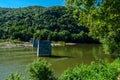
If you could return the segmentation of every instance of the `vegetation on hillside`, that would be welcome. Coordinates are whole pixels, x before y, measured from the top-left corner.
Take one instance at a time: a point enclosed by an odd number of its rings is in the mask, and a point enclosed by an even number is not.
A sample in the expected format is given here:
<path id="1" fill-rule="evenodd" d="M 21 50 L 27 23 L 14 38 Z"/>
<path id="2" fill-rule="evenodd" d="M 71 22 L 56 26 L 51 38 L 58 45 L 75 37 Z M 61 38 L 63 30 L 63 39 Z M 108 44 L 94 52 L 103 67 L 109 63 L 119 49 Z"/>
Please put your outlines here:
<path id="1" fill-rule="evenodd" d="M 56 6 L 47 8 L 39 6 L 29 6 L 31 7 L 17 8 L 0 8 L 0 39 L 18 39 L 22 41 L 29 41 L 32 37 L 36 38 L 36 39 L 40 37 L 43 39 L 49 39 L 55 41 L 75 42 L 82 43 L 87 43 L 98 42 L 89 37 L 88 32 L 89 32 L 88 28 L 87 28 L 83 26 L 78 26 L 77 23 L 78 22 L 77 19 L 74 19 L 71 11 L 67 11 L 67 10 L 65 7 L 61 6 Z"/>

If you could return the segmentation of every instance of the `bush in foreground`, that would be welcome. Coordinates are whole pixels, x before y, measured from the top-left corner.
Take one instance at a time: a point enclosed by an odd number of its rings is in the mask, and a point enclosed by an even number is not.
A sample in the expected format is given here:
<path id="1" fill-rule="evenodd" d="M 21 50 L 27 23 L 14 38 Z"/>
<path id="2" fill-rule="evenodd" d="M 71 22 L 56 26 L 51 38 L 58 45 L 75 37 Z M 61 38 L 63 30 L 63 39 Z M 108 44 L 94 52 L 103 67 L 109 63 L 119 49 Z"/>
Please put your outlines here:
<path id="1" fill-rule="evenodd" d="M 79 65 L 72 69 L 69 69 L 64 72 L 59 78 L 59 80 L 117 80 L 117 77 L 120 73 L 118 69 L 120 66 L 119 67 L 120 63 L 116 63 L 118 64 L 115 63 L 119 61 L 120 60 L 116 60 L 114 64 L 114 61 L 112 64 L 106 63 L 105 65 L 101 64 L 97 64 L 85 65 Z"/>
<path id="2" fill-rule="evenodd" d="M 16 72 L 17 73 L 11 73 L 8 78 L 4 79 L 5 80 L 24 80 L 24 79 L 21 74 Z"/>
<path id="3" fill-rule="evenodd" d="M 37 59 L 37 60 L 33 62 L 33 63 L 29 65 L 28 70 L 30 80 L 55 80 L 55 78 L 53 72 L 50 68 L 50 65 L 46 60 L 42 59 Z"/>

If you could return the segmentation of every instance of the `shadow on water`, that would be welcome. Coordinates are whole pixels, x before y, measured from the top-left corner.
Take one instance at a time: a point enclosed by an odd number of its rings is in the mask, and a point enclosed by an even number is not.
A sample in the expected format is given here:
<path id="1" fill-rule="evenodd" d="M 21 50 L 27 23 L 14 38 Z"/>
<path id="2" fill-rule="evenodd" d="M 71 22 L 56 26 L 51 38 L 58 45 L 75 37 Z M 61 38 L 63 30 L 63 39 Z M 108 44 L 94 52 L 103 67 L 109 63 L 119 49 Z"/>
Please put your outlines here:
<path id="1" fill-rule="evenodd" d="M 74 58 L 71 56 L 60 56 L 56 55 L 52 55 L 50 56 L 42 56 L 40 57 L 47 58 L 56 58 L 54 59 L 61 58 Z"/>

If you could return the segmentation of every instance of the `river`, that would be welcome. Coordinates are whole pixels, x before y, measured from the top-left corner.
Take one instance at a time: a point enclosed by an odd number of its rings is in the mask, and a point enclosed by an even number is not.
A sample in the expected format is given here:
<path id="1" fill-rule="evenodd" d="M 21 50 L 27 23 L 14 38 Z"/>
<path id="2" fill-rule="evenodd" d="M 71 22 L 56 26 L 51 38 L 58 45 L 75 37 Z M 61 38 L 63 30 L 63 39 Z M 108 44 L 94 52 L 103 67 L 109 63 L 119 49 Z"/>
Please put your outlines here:
<path id="1" fill-rule="evenodd" d="M 38 57 L 41 58 L 45 58 L 50 64 L 51 62 L 51 67 L 55 72 L 55 73 L 58 77 L 61 73 L 68 68 L 71 68 L 78 64 L 89 64 L 93 61 L 95 61 L 95 56 L 100 57 L 102 59 L 109 60 L 107 61 L 111 61 L 114 59 L 109 55 L 103 53 L 105 52 L 103 52 L 101 47 L 99 46 L 101 45 L 95 44 L 78 44 L 80 45 L 63 46 L 56 46 L 52 47 L 52 57 Z M 8 77 L 8 75 L 12 72 L 16 72 L 16 71 L 20 72 L 24 75 L 27 75 L 26 70 L 27 65 L 34 61 L 34 60 L 38 58 L 36 55 L 37 55 L 37 50 L 35 48 L 29 47 L 8 47 L 0 46 L 0 80 L 4 79 L 4 78 Z"/>

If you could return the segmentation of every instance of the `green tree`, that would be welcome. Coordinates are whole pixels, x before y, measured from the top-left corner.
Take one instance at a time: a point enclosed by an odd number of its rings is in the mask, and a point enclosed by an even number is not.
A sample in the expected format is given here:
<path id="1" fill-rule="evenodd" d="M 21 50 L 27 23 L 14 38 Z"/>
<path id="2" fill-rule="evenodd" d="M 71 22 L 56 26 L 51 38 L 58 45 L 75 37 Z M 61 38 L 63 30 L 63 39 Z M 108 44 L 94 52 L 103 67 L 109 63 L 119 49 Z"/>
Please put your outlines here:
<path id="1" fill-rule="evenodd" d="M 48 38 L 51 39 L 51 31 L 47 30 L 48 29 L 45 29 L 41 30 L 37 30 L 35 34 L 34 32 L 34 38 L 40 40 L 47 40 Z"/>
<path id="2" fill-rule="evenodd" d="M 50 68 L 50 64 L 46 61 L 42 59 L 39 59 L 33 62 L 33 63 L 29 65 L 28 69 L 29 77 L 31 80 L 56 80 L 53 74 L 53 72 Z"/>
<path id="3" fill-rule="evenodd" d="M 60 31 L 58 34 L 59 36 L 59 40 L 64 41 L 68 41 L 68 40 L 70 36 L 70 32 L 65 30 L 62 30 L 64 31 Z"/>
<path id="4" fill-rule="evenodd" d="M 112 1 L 106 0 L 67 0 L 67 3 L 66 1 L 68 8 L 69 8 L 73 10 L 74 16 L 76 19 L 77 17 L 79 21 L 79 25 L 87 26 L 88 27 L 90 31 L 90 36 L 91 34 L 93 38 L 98 39 L 99 39 L 102 44 L 103 42 L 104 51 L 107 53 L 113 53 L 115 51 L 120 51 L 120 36 L 119 38 L 120 32 L 120 7 L 119 9 L 120 0 L 113 0 L 115 1 L 111 0 Z"/>

